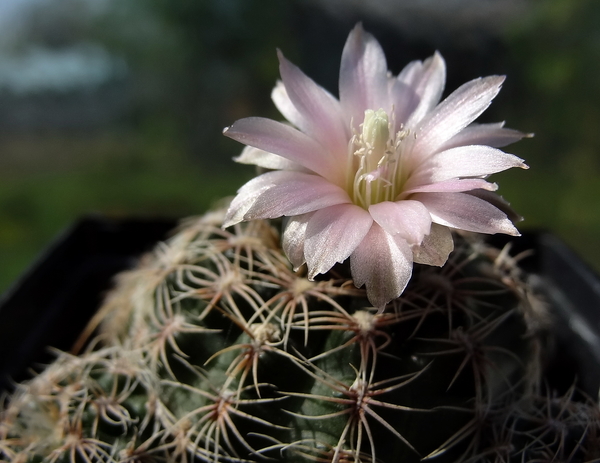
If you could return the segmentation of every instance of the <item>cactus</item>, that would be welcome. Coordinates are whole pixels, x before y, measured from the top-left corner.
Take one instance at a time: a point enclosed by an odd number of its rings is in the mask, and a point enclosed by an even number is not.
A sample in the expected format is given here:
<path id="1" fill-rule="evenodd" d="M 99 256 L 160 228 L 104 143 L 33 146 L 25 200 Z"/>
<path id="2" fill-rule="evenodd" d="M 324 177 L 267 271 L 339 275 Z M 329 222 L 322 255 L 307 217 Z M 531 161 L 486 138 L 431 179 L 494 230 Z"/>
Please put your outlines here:
<path id="1" fill-rule="evenodd" d="M 599 455 L 600 412 L 592 401 L 573 401 L 574 390 L 558 398 L 543 384 L 541 358 L 549 331 L 545 306 L 524 282 L 525 278 L 506 251 L 492 248 L 473 235 L 455 235 L 456 248 L 445 267 L 416 266 L 409 288 L 382 313 L 370 306 L 364 289 L 354 288 L 347 265 L 339 264 L 314 282 L 293 271 L 280 246 L 277 221 L 252 221 L 224 230 L 219 226 L 223 213 L 215 212 L 186 222 L 173 237 L 142 259 L 136 269 L 123 273 L 92 325 L 100 327 L 82 355 L 58 353 L 56 361 L 31 381 L 19 385 L 3 409 L 0 424 L 0 451 L 4 461 L 93 462 L 196 461 L 221 462 L 335 462 L 416 462 L 427 456 L 436 462 L 591 461 Z"/>
<path id="2" fill-rule="evenodd" d="M 521 159 L 496 149 L 526 136 L 497 124 L 470 125 L 497 95 L 504 77 L 492 76 L 467 82 L 438 105 L 445 79 L 445 63 L 440 55 L 409 64 L 396 78 L 388 73 L 381 46 L 358 25 L 350 34 L 342 55 L 339 102 L 279 54 L 282 80 L 273 90 L 273 100 L 293 126 L 259 118 L 241 119 L 223 132 L 229 137 L 248 144 L 237 161 L 274 169 L 244 184 L 228 207 L 185 222 L 174 236 L 141 259 L 138 267 L 118 276 L 115 288 L 81 337 L 88 341 L 82 354 L 57 353 L 56 360 L 31 381 L 16 385 L 14 394 L 4 398 L 0 419 L 0 458 L 10 462 L 299 462 L 373 463 L 414 462 L 591 462 L 600 459 L 600 408 L 573 387 L 560 396 L 544 378 L 545 356 L 552 342 L 552 322 L 547 308 L 507 249 L 494 249 L 473 232 L 519 235 L 512 222 L 516 217 L 485 176 L 513 167 L 527 168 Z"/>

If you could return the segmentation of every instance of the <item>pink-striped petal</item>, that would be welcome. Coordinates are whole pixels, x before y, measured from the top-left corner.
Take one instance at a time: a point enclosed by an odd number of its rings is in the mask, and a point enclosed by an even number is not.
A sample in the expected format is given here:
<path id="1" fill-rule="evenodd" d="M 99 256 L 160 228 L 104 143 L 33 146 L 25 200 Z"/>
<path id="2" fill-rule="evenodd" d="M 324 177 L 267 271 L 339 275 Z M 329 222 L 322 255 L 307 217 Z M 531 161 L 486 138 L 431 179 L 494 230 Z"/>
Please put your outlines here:
<path id="1" fill-rule="evenodd" d="M 393 106 L 393 112 L 396 125 L 396 131 L 405 125 L 410 116 L 419 104 L 420 99 L 412 87 L 403 82 L 396 79 L 391 79 L 391 83 L 389 91 L 391 102 Z"/>
<path id="2" fill-rule="evenodd" d="M 406 198 L 415 193 L 428 192 L 437 192 L 441 193 L 448 192 L 463 192 L 478 189 L 493 191 L 497 190 L 497 184 L 481 179 L 452 179 L 445 181 L 423 185 L 407 189 L 401 195 L 400 199 Z"/>
<path id="3" fill-rule="evenodd" d="M 231 126 L 224 130 L 225 135 L 237 141 L 281 156 L 305 167 L 337 184 L 342 184 L 343 178 L 343 173 L 333 158 L 326 152 L 322 146 L 309 136 L 290 126 L 273 120 L 257 117 L 251 117 L 238 120 Z"/>
<path id="4" fill-rule="evenodd" d="M 422 72 L 423 66 L 423 62 L 420 60 L 415 60 L 408 63 L 401 71 L 398 75 L 397 79 L 410 85 L 414 85 L 414 84 L 419 78 Z"/>
<path id="5" fill-rule="evenodd" d="M 306 170 L 304 167 L 280 156 L 260 149 L 249 146 L 245 146 L 240 155 L 234 158 L 236 162 L 244 164 L 250 164 L 269 169 L 291 170 L 300 171 Z"/>
<path id="6" fill-rule="evenodd" d="M 301 70 L 286 59 L 279 50 L 278 55 L 280 63 L 280 72 L 287 94 L 289 98 L 304 120 L 304 131 L 311 135 L 333 155 L 338 157 L 340 161 L 344 160 L 347 154 L 347 145 L 350 137 L 346 132 L 349 128 L 343 118 L 339 101 L 328 92 L 304 74 Z"/>
<path id="7" fill-rule="evenodd" d="M 459 132 L 440 147 L 440 151 L 461 146 L 472 145 L 487 145 L 496 148 L 503 147 L 518 141 L 524 138 L 528 138 L 534 135 L 528 134 L 512 129 L 503 128 L 504 124 L 502 121 L 501 123 L 481 124 L 472 124 L 465 128 Z"/>
<path id="8" fill-rule="evenodd" d="M 519 237 L 519 233 L 505 213 L 486 201 L 466 193 L 419 193 L 413 195 L 412 199 L 420 201 L 426 206 L 432 217 L 433 222 L 449 227 L 469 231 L 492 234 L 497 233 L 503 233 Z"/>
<path id="9" fill-rule="evenodd" d="M 363 122 L 365 110 L 370 109 L 376 110 L 387 105 L 387 65 L 385 56 L 381 47 L 375 38 L 370 34 L 364 31 L 360 23 L 351 32 L 345 44 L 342 54 L 339 81 L 339 92 L 342 109 L 348 120 L 353 120 L 354 128 L 358 130 L 359 124 Z"/>
<path id="10" fill-rule="evenodd" d="M 499 172 L 515 167 L 526 169 L 529 168 L 522 159 L 492 147 L 479 145 L 473 145 L 454 148 L 434 154 L 418 167 L 407 183 L 406 188 L 409 189 L 421 184 L 440 182 L 461 177 L 480 177 Z"/>
<path id="11" fill-rule="evenodd" d="M 304 252 L 309 272 L 308 276 L 311 280 L 318 274 L 325 273 L 336 263 L 346 260 L 367 234 L 373 222 L 371 215 L 365 210 L 353 204 L 339 204 L 314 212 L 307 225 Z"/>
<path id="12" fill-rule="evenodd" d="M 285 86 L 281 80 L 278 80 L 271 94 L 271 98 L 279 112 L 291 123 L 302 131 L 306 131 L 307 127 L 305 119 L 291 101 L 287 93 Z"/>
<path id="13" fill-rule="evenodd" d="M 382 311 L 388 302 L 402 294 L 412 274 L 413 261 L 410 246 L 399 235 L 391 235 L 376 223 L 372 224 L 368 233 L 352 254 L 350 260 L 352 276 L 356 287 L 366 286 L 367 296 L 372 305 Z"/>
<path id="14" fill-rule="evenodd" d="M 512 208 L 509 203 L 501 196 L 490 191 L 478 189 L 465 192 L 468 194 L 474 196 L 483 200 L 489 203 L 500 210 L 505 213 L 510 220 L 514 223 L 523 220 L 523 217 L 516 213 Z"/>
<path id="15" fill-rule="evenodd" d="M 244 220 L 263 219 L 269 219 L 284 216 L 293 216 L 321 209 L 338 204 L 351 203 L 351 200 L 345 190 L 316 175 L 289 171 L 273 171 L 262 175 L 271 179 L 273 185 L 261 191 L 252 205 L 244 215 Z"/>
<path id="16" fill-rule="evenodd" d="M 434 55 L 423 62 L 422 65 L 398 76 L 398 80 L 405 82 L 415 91 L 419 98 L 419 102 L 413 111 L 406 125 L 413 128 L 420 121 L 439 103 L 445 86 L 446 74 L 446 68 L 444 60 L 437 51 Z"/>
<path id="17" fill-rule="evenodd" d="M 305 239 L 308 222 L 314 213 L 310 213 L 304 214 L 289 218 L 284 230 L 282 241 L 282 247 L 286 255 L 292 264 L 295 271 L 306 262 L 304 252 Z"/>
<path id="18" fill-rule="evenodd" d="M 275 185 L 273 176 L 264 174 L 252 179 L 241 187 L 236 195 L 230 204 L 223 223 L 223 228 L 227 228 L 244 220 L 244 216 L 252 206 L 256 200 L 262 193 Z"/>
<path id="19" fill-rule="evenodd" d="M 443 144 L 476 119 L 490 104 L 493 98 L 497 95 L 504 80 L 504 76 L 491 76 L 473 80 L 461 86 L 437 106 L 434 110 L 424 117 L 420 123 L 416 133 L 416 139 L 413 146 L 413 153 L 433 153 Z"/>
<path id="20" fill-rule="evenodd" d="M 414 262 L 433 266 L 443 266 L 446 262 L 450 253 L 454 248 L 454 244 L 451 232 L 447 227 L 433 223 L 429 235 L 426 236 L 421 245 L 417 247 L 413 247 L 413 258 Z"/>
<path id="21" fill-rule="evenodd" d="M 369 206 L 369 212 L 375 221 L 390 235 L 398 235 L 411 245 L 418 245 L 430 231 L 431 221 L 431 217 L 426 207 L 418 201 L 407 200 L 395 202 L 386 201 Z"/>

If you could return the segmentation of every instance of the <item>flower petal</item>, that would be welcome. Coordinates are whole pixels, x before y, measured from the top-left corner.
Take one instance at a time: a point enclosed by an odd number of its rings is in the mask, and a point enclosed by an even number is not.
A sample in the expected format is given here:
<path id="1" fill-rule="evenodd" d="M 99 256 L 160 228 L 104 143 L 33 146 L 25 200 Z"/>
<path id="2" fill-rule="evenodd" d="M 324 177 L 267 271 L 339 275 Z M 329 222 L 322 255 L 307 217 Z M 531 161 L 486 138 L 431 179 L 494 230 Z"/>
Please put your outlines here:
<path id="1" fill-rule="evenodd" d="M 327 178 L 337 184 L 342 183 L 343 171 L 337 167 L 334 159 L 326 153 L 323 147 L 307 135 L 288 125 L 265 118 L 251 117 L 238 120 L 231 126 L 224 130 L 225 135 L 237 141 L 281 156 L 293 162 L 301 165 Z"/>
<path id="2" fill-rule="evenodd" d="M 274 185 L 273 179 L 270 175 L 264 174 L 252 179 L 241 187 L 238 191 L 238 193 L 231 202 L 225 217 L 222 227 L 226 228 L 244 220 L 244 216 L 254 203 L 259 196 Z"/>
<path id="3" fill-rule="evenodd" d="M 346 130 L 339 101 L 328 92 L 304 74 L 301 70 L 286 59 L 279 50 L 278 55 L 280 63 L 280 72 L 288 97 L 303 118 L 303 130 L 313 137 L 333 155 L 338 155 L 339 161 L 346 159 L 347 145 L 349 137 Z"/>
<path id="4" fill-rule="evenodd" d="M 279 112 L 291 123 L 302 131 L 306 131 L 306 122 L 301 114 L 291 101 L 287 93 L 284 83 L 280 80 L 278 80 L 271 94 L 271 98 Z"/>
<path id="5" fill-rule="evenodd" d="M 465 128 L 459 132 L 440 147 L 440 150 L 446 150 L 452 148 L 469 145 L 487 145 L 496 148 L 503 147 L 518 141 L 523 138 L 532 137 L 532 134 L 528 134 L 512 129 L 503 128 L 504 122 L 499 123 L 483 124 L 472 124 Z"/>
<path id="6" fill-rule="evenodd" d="M 413 153 L 432 153 L 443 144 L 476 119 L 490 104 L 493 98 L 497 95 L 504 80 L 504 76 L 491 76 L 484 78 L 479 78 L 462 85 L 437 106 L 433 111 L 426 115 L 419 125 L 416 134 L 416 139 L 413 146 Z"/>
<path id="7" fill-rule="evenodd" d="M 491 204 L 495 207 L 499 209 L 506 214 L 509 219 L 514 223 L 523 220 L 523 217 L 516 213 L 512 208 L 508 202 L 501 196 L 490 191 L 486 191 L 481 189 L 474 189 L 465 193 L 481 199 Z"/>
<path id="8" fill-rule="evenodd" d="M 304 250 L 309 272 L 308 276 L 311 280 L 318 274 L 327 272 L 336 262 L 342 262 L 348 258 L 366 235 L 373 222 L 371 215 L 360 207 L 353 204 L 339 204 L 315 212 L 310 219 L 307 226 Z"/>
<path id="9" fill-rule="evenodd" d="M 445 86 L 446 74 L 446 68 L 444 60 L 437 51 L 434 55 L 421 64 L 408 69 L 400 73 L 398 80 L 405 82 L 413 89 L 419 98 L 419 102 L 413 111 L 406 125 L 413 128 L 420 121 L 439 103 Z"/>
<path id="10" fill-rule="evenodd" d="M 390 235 L 398 235 L 405 240 L 411 245 L 419 245 L 425 236 L 430 232 L 431 222 L 431 217 L 426 207 L 418 201 L 406 200 L 395 202 L 386 201 L 369 206 L 369 212 L 375 221 Z"/>
<path id="11" fill-rule="evenodd" d="M 401 294 L 404 290 L 412 274 L 413 263 L 411 247 L 398 235 L 391 235 L 376 223 L 372 224 L 368 233 L 352 254 L 350 260 L 352 276 L 357 288 L 365 284 L 369 301 L 382 311 L 387 303 Z"/>
<path id="12" fill-rule="evenodd" d="M 240 155 L 234 158 L 236 162 L 244 164 L 250 164 L 269 169 L 292 170 L 301 171 L 306 169 L 300 165 L 286 159 L 278 155 L 256 148 L 249 146 L 245 146 Z"/>
<path id="13" fill-rule="evenodd" d="M 345 44 L 342 54 L 339 81 L 339 92 L 342 109 L 348 120 L 353 120 L 354 128 L 358 130 L 359 124 L 363 122 L 365 110 L 370 109 L 376 110 L 385 106 L 387 102 L 387 65 L 385 56 L 381 47 L 375 38 L 370 34 L 364 31 L 360 23 L 351 32 Z M 384 108 L 388 110 L 392 108 Z"/>
<path id="14" fill-rule="evenodd" d="M 453 228 L 482 233 L 503 233 L 516 236 L 520 235 L 505 213 L 486 201 L 466 193 L 420 193 L 413 195 L 413 199 L 420 201 L 425 205 L 431 214 L 433 222 Z"/>
<path id="15" fill-rule="evenodd" d="M 392 104 L 396 131 L 405 125 L 410 116 L 419 104 L 420 99 L 415 90 L 405 83 L 396 79 L 390 79 L 392 80 L 389 91 Z"/>
<path id="16" fill-rule="evenodd" d="M 446 192 L 463 192 L 478 189 L 493 191 L 497 190 L 497 184 L 481 179 L 452 179 L 445 181 L 423 185 L 407 189 L 402 193 L 401 198 L 407 197 L 412 194 L 422 192 L 437 192 L 441 193 Z"/>
<path id="17" fill-rule="evenodd" d="M 313 212 L 292 217 L 290 218 L 285 227 L 282 240 L 282 247 L 286 255 L 292 264 L 295 271 L 305 263 L 304 250 L 306 231 L 308 222 L 314 213 Z"/>
<path id="18" fill-rule="evenodd" d="M 270 179 L 273 184 L 260 192 L 252 205 L 244 215 L 244 220 L 277 218 L 283 216 L 293 216 L 340 204 L 352 202 L 347 193 L 341 188 L 316 175 L 289 171 L 274 171 L 262 175 Z"/>
<path id="19" fill-rule="evenodd" d="M 426 236 L 421 245 L 417 247 L 413 247 L 413 259 L 415 263 L 437 266 L 443 266 L 446 262 L 450 253 L 454 248 L 454 244 L 451 232 L 447 227 L 433 223 L 429 235 Z"/>
<path id="20" fill-rule="evenodd" d="M 427 183 L 440 182 L 461 177 L 479 177 L 503 171 L 513 167 L 528 168 L 522 159 L 492 147 L 479 145 L 473 145 L 454 148 L 434 154 L 422 164 L 418 166 L 406 185 L 407 190 Z"/>

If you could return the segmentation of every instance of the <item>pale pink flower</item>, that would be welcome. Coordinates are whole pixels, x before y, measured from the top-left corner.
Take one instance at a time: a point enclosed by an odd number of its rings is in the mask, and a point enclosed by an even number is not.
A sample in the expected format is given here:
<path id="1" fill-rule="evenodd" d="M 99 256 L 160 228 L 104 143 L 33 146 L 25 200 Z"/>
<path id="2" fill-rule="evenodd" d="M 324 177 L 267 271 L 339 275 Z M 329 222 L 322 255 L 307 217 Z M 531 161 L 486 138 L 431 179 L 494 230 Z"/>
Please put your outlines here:
<path id="1" fill-rule="evenodd" d="M 414 262 L 439 266 L 444 264 L 454 245 L 449 229 L 518 235 L 499 196 L 492 193 L 498 186 L 485 180 L 488 175 L 514 167 L 527 168 L 522 160 L 497 148 L 519 140 L 525 134 L 504 128 L 502 124 L 471 124 L 488 106 L 499 91 L 505 77 L 497 76 L 476 79 L 463 85 L 440 103 L 445 81 L 445 63 L 438 52 L 423 62 L 410 62 L 397 77 L 388 73 L 385 56 L 378 42 L 358 24 L 349 35 L 342 54 L 339 82 L 339 100 L 315 83 L 279 53 L 281 80 L 272 92 L 273 103 L 292 125 L 258 117 L 241 119 L 223 131 L 226 136 L 248 145 L 237 160 L 273 170 L 256 177 L 243 186 L 231 203 L 224 226 L 251 219 L 289 217 L 283 236 L 283 248 L 296 269 L 306 263 L 310 280 L 349 258 L 353 280 L 357 287 L 365 285 L 370 303 L 380 308 L 401 294 L 410 279 Z"/>

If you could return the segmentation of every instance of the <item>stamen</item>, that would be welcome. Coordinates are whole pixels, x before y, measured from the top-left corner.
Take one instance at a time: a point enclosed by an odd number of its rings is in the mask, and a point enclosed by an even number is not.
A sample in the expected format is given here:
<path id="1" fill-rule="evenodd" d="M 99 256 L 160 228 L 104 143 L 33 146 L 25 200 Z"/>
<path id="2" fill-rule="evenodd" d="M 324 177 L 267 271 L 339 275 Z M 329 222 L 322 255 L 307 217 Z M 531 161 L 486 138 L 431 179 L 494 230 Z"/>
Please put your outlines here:
<path id="1" fill-rule="evenodd" d="M 365 111 L 365 118 L 360 127 L 360 131 L 355 131 L 349 145 L 348 155 L 347 176 L 348 180 L 347 189 L 354 203 L 366 209 L 371 205 L 384 201 L 393 201 L 401 191 L 400 179 L 401 167 L 401 142 L 410 133 L 401 126 L 399 131 L 394 132 L 395 125 L 394 114 L 391 115 L 391 120 L 382 108 L 376 111 L 370 110 Z"/>

